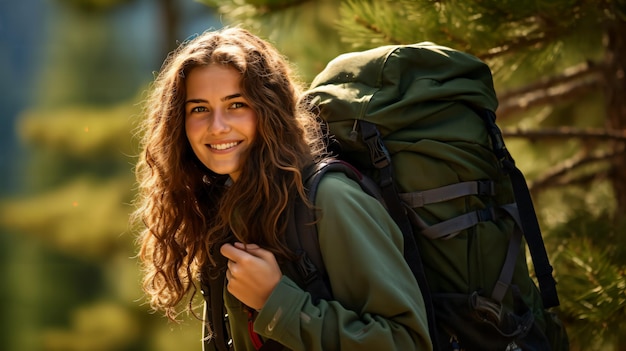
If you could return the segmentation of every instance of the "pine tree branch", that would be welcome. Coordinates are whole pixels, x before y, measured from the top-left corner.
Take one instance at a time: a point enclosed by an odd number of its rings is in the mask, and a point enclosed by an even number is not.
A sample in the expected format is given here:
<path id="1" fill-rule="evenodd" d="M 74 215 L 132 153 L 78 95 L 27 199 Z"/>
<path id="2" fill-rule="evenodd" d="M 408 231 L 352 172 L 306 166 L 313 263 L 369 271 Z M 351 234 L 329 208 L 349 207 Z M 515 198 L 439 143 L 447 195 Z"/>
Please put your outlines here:
<path id="1" fill-rule="evenodd" d="M 548 188 L 553 189 L 560 187 L 570 187 L 574 186 L 585 187 L 589 187 L 592 183 L 600 181 L 605 181 L 609 179 L 610 171 L 609 169 L 605 169 L 588 173 L 571 178 L 565 177 L 565 174 L 550 180 L 546 180 L 545 183 L 529 183 L 529 189 L 533 196 Z"/>
<path id="2" fill-rule="evenodd" d="M 355 14 L 354 18 L 355 22 L 367 30 L 382 37 L 385 41 L 391 45 L 401 45 L 402 43 L 401 41 L 385 33 L 378 27 L 372 23 L 369 22 L 365 19 Z"/>
<path id="3" fill-rule="evenodd" d="M 486 61 L 510 54 L 539 49 L 559 38 L 572 28 L 562 23 L 560 24 L 550 18 L 540 13 L 536 13 L 523 18 L 517 18 L 508 12 L 500 11 L 500 14 L 493 13 L 493 9 L 489 9 L 493 17 L 504 18 L 509 18 L 513 17 L 512 21 L 505 24 L 499 29 L 504 32 L 511 32 L 511 28 L 534 28 L 524 35 L 516 35 L 509 40 L 505 40 L 483 53 L 478 53 L 476 56 L 482 60 Z"/>
<path id="4" fill-rule="evenodd" d="M 447 27 L 444 27 L 440 29 L 442 33 L 447 39 L 447 40 L 453 43 L 455 48 L 458 49 L 469 52 L 471 51 L 471 45 L 468 41 L 463 39 L 458 36 L 453 34 Z"/>
<path id="5" fill-rule="evenodd" d="M 582 176 L 576 178 L 565 182 L 560 182 L 554 185 L 556 186 L 563 186 L 567 185 L 580 186 L 586 186 L 596 181 L 609 179 L 610 170 L 606 169 L 608 170 L 603 170 L 599 172 L 595 172 Z"/>
<path id="6" fill-rule="evenodd" d="M 536 49 L 546 44 L 548 35 L 545 33 L 541 33 L 535 37 L 530 37 L 516 38 L 507 42 L 502 43 L 495 47 L 490 49 L 485 53 L 479 53 L 476 55 L 480 60 L 486 61 L 508 54 L 526 50 L 531 47 Z"/>
<path id="7" fill-rule="evenodd" d="M 514 98 L 517 96 L 536 92 L 538 90 L 544 90 L 553 86 L 570 82 L 585 77 L 585 76 L 598 75 L 602 73 L 604 68 L 604 65 L 596 63 L 592 61 L 587 61 L 577 65 L 567 68 L 560 74 L 553 76 L 544 78 L 520 88 L 505 92 L 499 96 L 499 100 L 506 100 Z"/>
<path id="8" fill-rule="evenodd" d="M 503 136 L 513 138 L 523 138 L 531 140 L 540 139 L 565 139 L 576 138 L 586 140 L 597 139 L 603 141 L 612 140 L 626 142 L 626 130 L 589 129 L 585 129 L 562 126 L 564 127 L 552 128 L 545 128 L 533 130 L 517 128 L 503 128 L 502 131 Z"/>
<path id="9" fill-rule="evenodd" d="M 513 92 L 507 93 L 499 98 L 500 102 L 497 112 L 500 120 L 510 117 L 510 115 L 527 110 L 532 107 L 549 104 L 553 104 L 561 101 L 575 98 L 600 88 L 603 81 L 602 75 L 600 74 L 601 66 L 593 65 L 586 69 L 582 68 L 578 71 L 574 70 L 573 73 L 565 73 L 533 84 Z"/>
<path id="10" fill-rule="evenodd" d="M 570 174 L 575 170 L 589 164 L 605 161 L 624 153 L 624 147 L 619 148 L 607 151 L 599 151 L 592 154 L 586 154 L 575 156 L 557 165 L 529 183 L 529 189 L 534 192 L 556 185 L 569 185 L 575 183 L 577 179 L 582 179 L 582 177 L 566 180 L 565 175 Z"/>

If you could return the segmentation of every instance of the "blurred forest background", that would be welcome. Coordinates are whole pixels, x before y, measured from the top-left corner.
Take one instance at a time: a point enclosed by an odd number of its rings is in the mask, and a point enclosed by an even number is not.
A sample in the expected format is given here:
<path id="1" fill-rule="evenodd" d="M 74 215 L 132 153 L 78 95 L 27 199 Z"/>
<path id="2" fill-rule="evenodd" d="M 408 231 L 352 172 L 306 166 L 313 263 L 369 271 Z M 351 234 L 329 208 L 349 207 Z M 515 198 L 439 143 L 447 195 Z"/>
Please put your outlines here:
<path id="1" fill-rule="evenodd" d="M 626 0 L 468 0 L 464 1 L 390 0 L 0 0 L 0 209 L 0 311 L 0 349 L 8 351 L 155 351 L 200 349 L 200 322 L 188 315 L 179 326 L 168 322 L 162 315 L 149 313 L 140 288 L 140 273 L 135 258 L 134 233 L 128 223 L 134 191 L 133 167 L 137 150 L 134 126 L 140 117 L 143 95 L 168 52 L 190 35 L 228 24 L 242 24 L 274 43 L 292 61 L 305 82 L 310 82 L 328 61 L 340 53 L 391 44 L 431 41 L 477 55 L 492 67 L 500 104 L 497 114 L 513 157 L 527 176 L 555 270 L 561 301 L 560 313 L 569 330 L 573 350 L 626 350 L 626 256 L 624 216 L 626 212 Z"/>

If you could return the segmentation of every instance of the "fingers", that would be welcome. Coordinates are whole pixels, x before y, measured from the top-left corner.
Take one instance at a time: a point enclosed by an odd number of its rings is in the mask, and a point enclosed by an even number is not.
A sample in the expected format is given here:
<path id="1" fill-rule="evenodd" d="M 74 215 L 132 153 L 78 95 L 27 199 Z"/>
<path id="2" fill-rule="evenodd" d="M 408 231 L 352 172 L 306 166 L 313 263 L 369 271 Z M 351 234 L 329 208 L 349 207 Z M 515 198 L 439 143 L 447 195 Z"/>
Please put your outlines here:
<path id="1" fill-rule="evenodd" d="M 231 244 L 225 244 L 220 247 L 220 252 L 223 256 L 229 260 L 237 262 L 241 255 L 243 251 L 237 248 Z"/>
<path id="2" fill-rule="evenodd" d="M 256 250 L 261 248 L 256 244 L 246 244 L 239 242 L 235 242 L 234 245 L 237 248 L 241 250 L 247 251 L 250 250 Z"/>
<path id="3" fill-rule="evenodd" d="M 226 274 L 228 281 L 227 288 L 229 292 L 246 305 L 256 309 L 260 309 L 282 277 L 282 273 L 274 255 L 269 251 L 262 248 L 254 244 L 248 244 L 236 243 L 234 244 L 224 244 L 220 249 L 221 254 L 228 259 Z"/>
<path id="4" fill-rule="evenodd" d="M 228 259 L 236 262 L 247 254 L 254 256 L 260 257 L 266 250 L 262 249 L 262 248 L 255 244 L 246 244 L 239 242 L 232 244 L 224 244 L 220 249 L 221 254 Z"/>
<path id="5" fill-rule="evenodd" d="M 261 256 L 258 251 L 267 251 L 262 249 L 258 245 L 252 244 L 245 244 L 238 242 L 233 245 L 229 244 L 224 244 L 220 249 L 221 254 L 228 259 L 227 266 L 227 277 L 229 281 L 234 278 L 236 279 L 240 274 L 240 269 L 249 269 L 249 265 L 259 264 L 252 262 L 259 258 L 263 257 Z"/>
<path id="6" fill-rule="evenodd" d="M 234 245 L 235 248 L 242 250 L 251 255 L 255 257 L 260 258 L 264 260 L 270 259 L 273 255 L 270 251 L 266 250 L 255 244 L 245 244 L 238 242 L 237 241 Z"/>

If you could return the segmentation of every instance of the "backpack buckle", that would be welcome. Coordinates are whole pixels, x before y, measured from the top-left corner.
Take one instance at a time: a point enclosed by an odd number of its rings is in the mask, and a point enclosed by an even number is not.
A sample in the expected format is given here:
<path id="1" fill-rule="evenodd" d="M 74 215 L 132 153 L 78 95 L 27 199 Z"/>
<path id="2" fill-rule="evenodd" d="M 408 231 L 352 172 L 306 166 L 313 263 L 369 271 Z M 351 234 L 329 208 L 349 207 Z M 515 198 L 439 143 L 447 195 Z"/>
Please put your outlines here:
<path id="1" fill-rule="evenodd" d="M 493 196 L 496 194 L 494 181 L 488 180 L 480 180 L 478 181 L 477 182 L 477 194 L 480 195 L 484 195 Z"/>
<path id="2" fill-rule="evenodd" d="M 391 159 L 387 149 L 382 139 L 379 131 L 374 124 L 365 121 L 361 121 L 361 131 L 363 136 L 362 139 L 369 149 L 371 162 L 377 169 L 381 169 L 390 165 Z"/>

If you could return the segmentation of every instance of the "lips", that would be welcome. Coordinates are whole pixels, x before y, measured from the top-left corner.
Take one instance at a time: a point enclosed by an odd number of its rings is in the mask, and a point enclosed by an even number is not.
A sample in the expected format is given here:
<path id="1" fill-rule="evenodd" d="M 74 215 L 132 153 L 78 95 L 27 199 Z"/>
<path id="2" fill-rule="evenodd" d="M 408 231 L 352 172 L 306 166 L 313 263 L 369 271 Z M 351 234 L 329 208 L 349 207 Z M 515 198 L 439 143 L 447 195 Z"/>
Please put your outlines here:
<path id="1" fill-rule="evenodd" d="M 240 143 L 239 141 L 235 141 L 235 142 L 222 143 L 216 144 L 208 144 L 208 145 L 211 149 L 218 150 L 226 150 L 232 148 L 236 146 Z"/>

